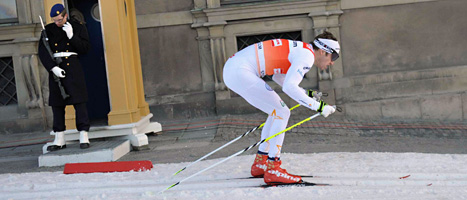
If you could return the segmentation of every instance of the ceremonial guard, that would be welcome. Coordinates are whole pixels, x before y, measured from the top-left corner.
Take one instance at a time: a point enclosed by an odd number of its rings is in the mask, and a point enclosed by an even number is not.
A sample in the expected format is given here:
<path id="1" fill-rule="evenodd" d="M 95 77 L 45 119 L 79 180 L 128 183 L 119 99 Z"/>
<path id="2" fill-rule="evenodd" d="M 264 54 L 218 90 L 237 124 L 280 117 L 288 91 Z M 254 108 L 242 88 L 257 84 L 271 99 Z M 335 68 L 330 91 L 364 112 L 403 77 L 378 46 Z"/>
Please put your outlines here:
<path id="1" fill-rule="evenodd" d="M 53 130 L 55 133 L 55 139 L 52 145 L 47 148 L 48 151 L 55 151 L 66 147 L 64 132 L 66 130 L 65 123 L 65 107 L 68 105 L 73 105 L 76 112 L 76 125 L 77 129 L 80 133 L 80 149 L 89 148 L 90 145 L 88 137 L 88 133 L 90 126 L 86 104 L 88 97 L 83 69 L 77 56 L 87 53 L 90 48 L 89 37 L 85 26 L 74 20 L 68 19 L 68 15 L 65 7 L 61 4 L 55 4 L 51 9 L 50 13 L 53 23 L 48 24 L 42 32 L 42 41 L 39 42 L 38 54 L 43 65 L 49 73 L 49 87 L 50 91 L 49 100 L 49 104 L 52 108 L 53 114 Z"/>

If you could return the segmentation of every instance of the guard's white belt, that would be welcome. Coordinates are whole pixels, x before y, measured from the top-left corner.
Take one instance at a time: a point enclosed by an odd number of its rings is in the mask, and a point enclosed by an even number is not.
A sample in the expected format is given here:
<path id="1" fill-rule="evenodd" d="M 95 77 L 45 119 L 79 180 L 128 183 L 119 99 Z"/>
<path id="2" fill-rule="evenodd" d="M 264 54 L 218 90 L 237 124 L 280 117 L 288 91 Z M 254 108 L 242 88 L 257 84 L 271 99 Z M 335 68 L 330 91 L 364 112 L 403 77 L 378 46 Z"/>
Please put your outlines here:
<path id="1" fill-rule="evenodd" d="M 57 57 L 68 57 L 72 55 L 78 55 L 77 53 L 73 52 L 57 52 L 59 53 L 55 53 L 52 55 L 56 58 Z"/>

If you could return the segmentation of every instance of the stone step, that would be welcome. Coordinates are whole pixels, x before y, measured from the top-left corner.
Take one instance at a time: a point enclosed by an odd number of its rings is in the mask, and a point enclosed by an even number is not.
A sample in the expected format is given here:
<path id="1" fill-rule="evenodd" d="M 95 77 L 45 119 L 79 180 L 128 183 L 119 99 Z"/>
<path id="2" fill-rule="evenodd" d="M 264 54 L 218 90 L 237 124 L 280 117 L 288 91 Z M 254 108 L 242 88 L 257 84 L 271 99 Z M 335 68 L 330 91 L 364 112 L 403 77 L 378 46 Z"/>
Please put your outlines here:
<path id="1" fill-rule="evenodd" d="M 87 149 L 79 149 L 79 143 L 73 143 L 71 144 L 67 143 L 67 148 L 56 151 L 46 153 L 38 157 L 39 163 L 39 167 L 63 166 L 67 163 L 75 163 L 98 162 L 108 162 L 117 160 L 129 152 L 130 152 L 130 140 L 110 140 L 108 141 L 104 141 L 90 142 L 91 146 Z M 52 144 L 49 142 L 47 146 Z"/>
<path id="2" fill-rule="evenodd" d="M 124 140 L 130 140 L 132 147 L 137 148 L 144 149 L 148 144 L 148 139 L 146 134 L 151 133 L 156 133 L 162 131 L 162 127 L 160 123 L 156 122 L 150 122 L 149 118 L 153 117 L 151 113 L 135 123 L 114 125 L 108 126 L 103 126 L 91 127 L 88 133 L 89 139 L 104 138 L 116 138 Z M 68 144 L 69 142 L 73 143 L 79 140 L 80 133 L 75 129 L 70 130 L 65 130 L 65 140 Z M 43 154 L 47 153 L 46 149 L 48 145 L 47 143 L 43 148 Z M 51 131 L 49 134 L 55 136 L 55 132 Z"/>

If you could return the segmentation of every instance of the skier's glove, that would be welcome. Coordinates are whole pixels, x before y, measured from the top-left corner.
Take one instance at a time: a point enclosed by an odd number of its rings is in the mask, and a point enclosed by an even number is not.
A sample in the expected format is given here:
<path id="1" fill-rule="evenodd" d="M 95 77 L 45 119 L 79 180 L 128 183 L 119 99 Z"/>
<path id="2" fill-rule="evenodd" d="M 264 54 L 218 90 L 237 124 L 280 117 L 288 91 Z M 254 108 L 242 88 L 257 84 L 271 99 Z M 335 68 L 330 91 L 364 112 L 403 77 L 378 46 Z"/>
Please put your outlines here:
<path id="1" fill-rule="evenodd" d="M 320 105 L 317 111 L 320 113 L 321 113 L 322 116 L 327 117 L 331 114 L 333 114 L 336 110 L 337 109 L 332 106 L 328 105 L 322 101 L 320 101 Z"/>

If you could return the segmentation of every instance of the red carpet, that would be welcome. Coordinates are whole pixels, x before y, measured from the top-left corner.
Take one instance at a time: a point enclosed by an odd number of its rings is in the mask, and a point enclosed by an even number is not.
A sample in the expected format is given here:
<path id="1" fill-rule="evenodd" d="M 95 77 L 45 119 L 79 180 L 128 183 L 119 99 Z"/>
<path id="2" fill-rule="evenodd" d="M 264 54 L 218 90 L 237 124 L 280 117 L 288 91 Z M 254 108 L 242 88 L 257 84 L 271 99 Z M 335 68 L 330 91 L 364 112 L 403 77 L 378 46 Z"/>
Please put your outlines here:
<path id="1" fill-rule="evenodd" d="M 69 163 L 65 164 L 65 167 L 63 172 L 64 174 L 85 173 L 92 173 L 115 172 L 138 171 L 145 171 L 150 170 L 153 166 L 151 161 L 146 160 L 142 161 L 133 161 L 111 162 L 107 162 L 85 163 Z"/>

